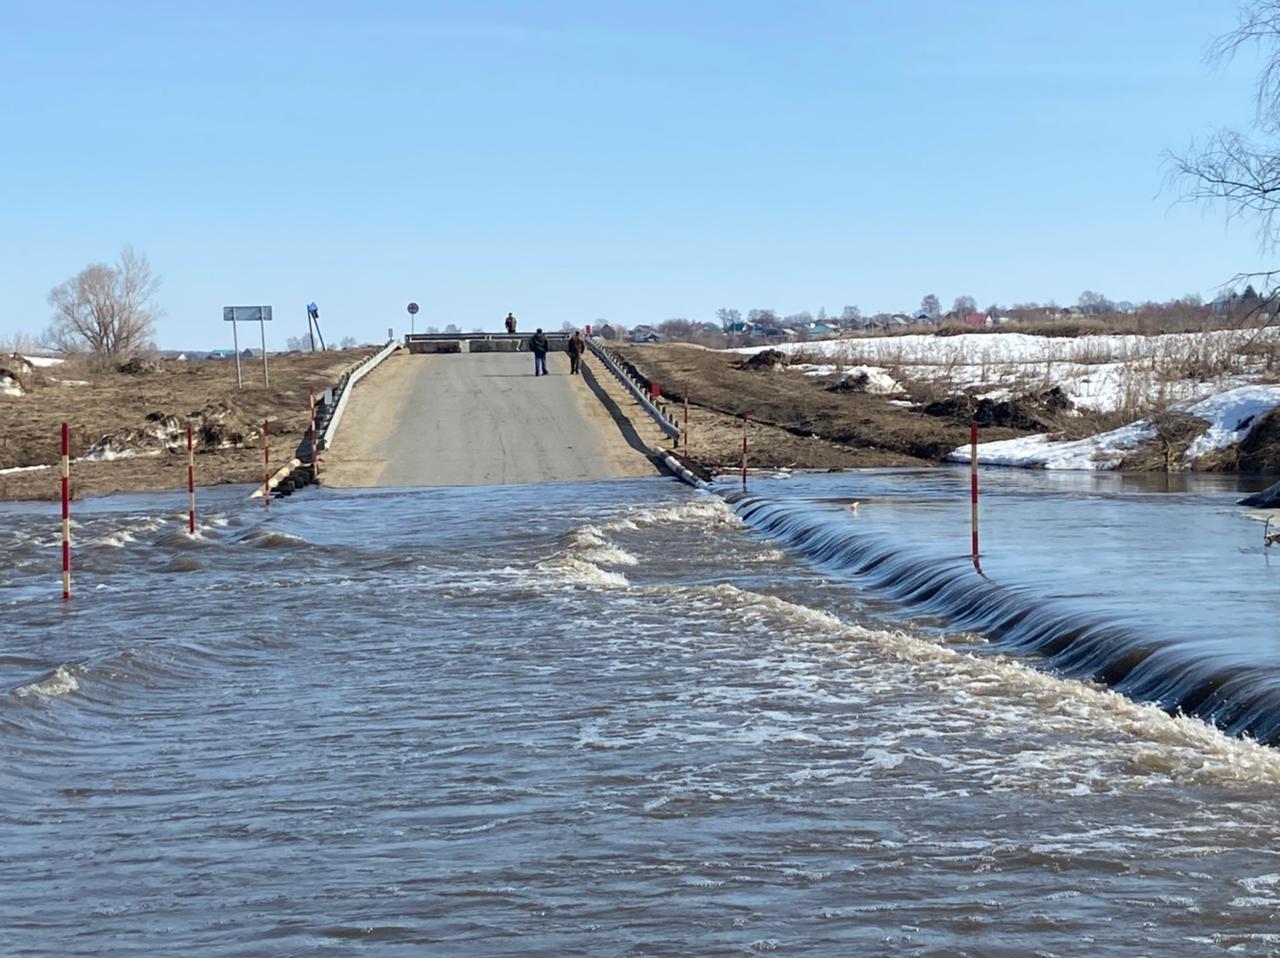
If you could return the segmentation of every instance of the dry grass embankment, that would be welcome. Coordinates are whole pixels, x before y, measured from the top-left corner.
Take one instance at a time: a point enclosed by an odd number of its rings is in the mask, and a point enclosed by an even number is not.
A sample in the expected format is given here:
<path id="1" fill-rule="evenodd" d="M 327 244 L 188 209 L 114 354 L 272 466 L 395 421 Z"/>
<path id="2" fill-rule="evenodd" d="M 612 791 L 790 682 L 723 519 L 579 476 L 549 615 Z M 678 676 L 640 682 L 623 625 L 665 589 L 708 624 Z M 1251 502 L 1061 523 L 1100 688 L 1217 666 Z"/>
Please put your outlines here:
<path id="1" fill-rule="evenodd" d="M 821 469 L 933 465 L 969 438 L 965 416 L 938 416 L 892 404 L 890 397 L 857 391 L 832 391 L 832 377 L 807 377 L 781 368 L 737 369 L 745 357 L 684 344 L 655 345 L 622 345 L 615 348 L 644 378 L 659 382 L 668 401 L 679 402 L 688 386 L 691 406 L 691 455 L 709 467 L 730 468 L 740 462 L 741 436 L 740 412 L 751 415 L 751 466 Z M 1030 429 L 997 426 L 984 430 L 984 439 L 1004 439 L 1026 434 Z"/>
<path id="2" fill-rule="evenodd" d="M 0 500 L 56 498 L 59 489 L 60 423 L 70 423 L 71 458 L 101 457 L 72 464 L 73 489 L 77 496 L 185 487 L 185 428 L 189 422 L 195 427 L 197 482 L 203 485 L 262 481 L 261 424 L 269 419 L 274 462 L 291 457 L 309 423 L 309 387 L 319 392 L 335 384 L 343 371 L 372 352 L 367 348 L 275 356 L 270 358 L 270 388 L 262 387 L 261 360 L 246 362 L 244 390 L 236 388 L 235 360 L 163 361 L 142 364 L 135 375 L 68 363 L 24 375 L 25 396 L 0 396 L 0 470 L 45 465 L 52 469 L 0 473 Z"/>

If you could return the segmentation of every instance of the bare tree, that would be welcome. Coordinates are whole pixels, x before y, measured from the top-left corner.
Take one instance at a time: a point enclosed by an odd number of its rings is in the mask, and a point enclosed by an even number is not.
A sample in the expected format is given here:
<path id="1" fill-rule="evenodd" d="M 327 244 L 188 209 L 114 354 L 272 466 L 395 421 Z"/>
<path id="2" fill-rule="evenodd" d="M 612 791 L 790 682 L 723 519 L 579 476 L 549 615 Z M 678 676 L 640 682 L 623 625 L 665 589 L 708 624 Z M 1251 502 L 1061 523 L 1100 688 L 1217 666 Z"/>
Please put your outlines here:
<path id="1" fill-rule="evenodd" d="M 44 337 L 50 347 L 64 354 L 86 351 L 99 360 L 109 361 L 153 348 L 153 322 L 161 313 L 154 301 L 161 281 L 152 274 L 146 257 L 125 246 L 116 264 L 92 264 L 50 291 L 48 301 L 56 313 Z"/>
<path id="2" fill-rule="evenodd" d="M 1114 304 L 1105 295 L 1089 290 L 1084 290 L 1078 300 L 1078 305 L 1082 312 L 1089 315 L 1101 315 L 1114 310 Z"/>
<path id="3" fill-rule="evenodd" d="M 741 314 L 739 310 L 730 308 L 719 308 L 716 312 L 717 317 L 721 325 L 723 331 L 727 333 L 733 326 L 741 322 Z"/>
<path id="4" fill-rule="evenodd" d="M 963 318 L 977 311 L 976 301 L 975 298 L 969 295 L 956 296 L 951 310 Z"/>
<path id="5" fill-rule="evenodd" d="M 692 341 L 694 333 L 694 324 L 686 318 L 670 318 L 657 325 L 657 331 L 666 339 L 680 341 Z"/>
<path id="6" fill-rule="evenodd" d="M 347 336 L 342 338 L 339 344 L 339 349 L 349 349 L 357 346 L 357 340 L 351 336 Z"/>
<path id="7" fill-rule="evenodd" d="M 291 352 L 305 351 L 308 347 L 308 340 L 301 337 L 293 336 L 287 338 L 286 343 L 286 349 Z"/>
<path id="8" fill-rule="evenodd" d="M 1186 153 L 1169 155 L 1172 165 L 1171 178 L 1182 183 L 1185 198 L 1207 202 L 1223 201 L 1229 218 L 1243 217 L 1256 220 L 1263 249 L 1270 251 L 1280 244 L 1280 104 L 1280 0 L 1250 0 L 1242 6 L 1237 28 L 1215 40 L 1206 59 L 1219 66 L 1231 60 L 1243 47 L 1256 47 L 1264 60 L 1255 88 L 1254 133 L 1225 128 L 1215 131 L 1207 140 L 1192 144 Z"/>
<path id="9" fill-rule="evenodd" d="M 931 293 L 923 297 L 921 302 L 920 309 L 931 318 L 936 318 L 940 313 L 940 302 L 936 295 Z"/>

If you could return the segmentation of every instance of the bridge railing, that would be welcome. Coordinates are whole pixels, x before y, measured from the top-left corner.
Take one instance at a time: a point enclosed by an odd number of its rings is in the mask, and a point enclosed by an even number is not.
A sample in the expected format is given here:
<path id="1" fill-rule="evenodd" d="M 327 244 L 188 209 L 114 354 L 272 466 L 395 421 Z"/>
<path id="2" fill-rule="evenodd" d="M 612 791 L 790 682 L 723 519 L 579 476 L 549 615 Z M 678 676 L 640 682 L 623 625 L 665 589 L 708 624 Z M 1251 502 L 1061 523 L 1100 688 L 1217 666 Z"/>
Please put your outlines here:
<path id="1" fill-rule="evenodd" d="M 352 389 L 357 382 L 393 353 L 400 348 L 400 343 L 394 339 L 388 341 L 381 350 L 350 369 L 341 376 L 338 383 L 324 400 L 326 414 L 324 423 L 320 426 L 321 434 L 319 445 L 322 451 L 327 450 L 331 447 Z"/>
<path id="2" fill-rule="evenodd" d="M 588 347 L 628 390 L 636 400 L 655 421 L 664 434 L 673 439 L 678 439 L 681 435 L 681 428 L 668 414 L 663 408 L 653 401 L 644 388 L 633 378 L 615 355 L 594 337 L 587 339 Z"/>
<path id="3" fill-rule="evenodd" d="M 412 352 L 455 352 L 470 351 L 470 343 L 481 343 L 492 346 L 487 351 L 517 351 L 523 349 L 532 333 L 479 332 L 459 333 L 410 333 L 404 335 L 404 345 Z M 552 351 L 564 351 L 570 334 L 562 332 L 543 332 Z M 467 349 L 462 349 L 465 342 Z"/>

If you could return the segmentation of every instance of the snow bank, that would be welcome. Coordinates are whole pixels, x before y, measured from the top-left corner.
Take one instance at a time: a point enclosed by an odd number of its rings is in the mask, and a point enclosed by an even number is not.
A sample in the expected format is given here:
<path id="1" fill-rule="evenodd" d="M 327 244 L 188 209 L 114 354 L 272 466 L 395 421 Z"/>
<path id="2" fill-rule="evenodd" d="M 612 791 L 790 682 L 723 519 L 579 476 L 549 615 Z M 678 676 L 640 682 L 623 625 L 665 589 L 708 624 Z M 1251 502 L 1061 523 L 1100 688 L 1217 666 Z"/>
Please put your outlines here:
<path id="1" fill-rule="evenodd" d="M 978 445 L 978 461 L 984 464 L 1066 470 L 1100 470 L 1116 468 L 1128 453 L 1158 434 L 1151 420 L 1143 420 L 1117 429 L 1080 440 L 1055 441 L 1042 434 Z M 1197 402 L 1175 404 L 1171 409 L 1208 421 L 1208 428 L 1188 448 L 1182 461 L 1189 466 L 1203 456 L 1242 441 L 1260 418 L 1273 408 L 1280 407 L 1280 385 L 1254 385 L 1238 387 Z M 970 448 L 964 445 L 947 456 L 950 461 L 970 462 Z"/>
<path id="2" fill-rule="evenodd" d="M 1209 428 L 1191 444 L 1186 453 L 1187 462 L 1193 461 L 1208 453 L 1225 448 L 1243 440 L 1259 419 L 1272 409 L 1280 405 L 1280 385 L 1253 385 L 1233 389 L 1189 406 L 1183 411 L 1209 422 Z"/>
<path id="3" fill-rule="evenodd" d="M 866 392 L 874 394 L 892 395 L 904 392 L 903 388 L 888 371 L 881 367 L 861 365 L 846 368 L 831 364 L 800 364 L 793 367 L 810 376 L 830 376 L 839 375 L 838 383 L 866 376 Z"/>
<path id="4" fill-rule="evenodd" d="M 1130 451 L 1156 435 L 1155 427 L 1147 420 L 1084 439 L 1071 441 L 1054 441 L 1042 434 L 989 443 L 980 443 L 978 447 L 978 461 L 983 464 L 1064 470 L 1113 470 Z M 966 446 L 954 450 L 947 458 L 952 461 L 970 462 L 970 449 Z"/>
<path id="5" fill-rule="evenodd" d="M 1239 358 L 1238 372 L 1210 378 L 1171 379 L 1170 371 L 1215 365 L 1225 356 L 1241 356 L 1240 347 L 1257 333 L 1245 330 L 1217 330 L 1209 332 L 1144 336 L 1133 334 L 1108 334 L 1073 337 L 1045 337 L 1013 332 L 932 335 L 872 336 L 808 342 L 789 342 L 728 350 L 745 356 L 773 348 L 791 357 L 814 358 L 814 364 L 797 366 L 812 375 L 831 374 L 842 368 L 879 369 L 888 377 L 941 384 L 957 390 L 974 389 L 988 396 L 1004 396 L 1013 392 L 1060 387 L 1078 408 L 1110 413 L 1138 404 L 1156 404 L 1199 399 L 1256 381 L 1259 363 Z M 1280 337 L 1280 332 L 1268 331 L 1266 337 Z"/>
<path id="6" fill-rule="evenodd" d="M 18 380 L 12 376 L 5 374 L 0 376 L 0 395 L 16 397 L 24 395 L 25 391 Z"/>

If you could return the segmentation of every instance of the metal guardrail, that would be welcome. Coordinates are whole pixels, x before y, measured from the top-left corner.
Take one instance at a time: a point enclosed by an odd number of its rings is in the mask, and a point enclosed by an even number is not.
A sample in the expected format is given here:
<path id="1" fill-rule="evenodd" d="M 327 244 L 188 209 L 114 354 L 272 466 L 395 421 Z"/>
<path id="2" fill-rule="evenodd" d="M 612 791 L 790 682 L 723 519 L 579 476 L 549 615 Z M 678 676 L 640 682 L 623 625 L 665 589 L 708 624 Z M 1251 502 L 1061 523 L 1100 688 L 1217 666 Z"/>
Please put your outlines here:
<path id="1" fill-rule="evenodd" d="M 358 381 L 389 356 L 400 348 L 400 343 L 394 339 L 389 341 L 378 353 L 370 357 L 350 371 L 342 376 L 334 392 L 336 402 L 324 428 L 320 442 L 321 450 L 326 451 L 330 450 L 351 391 Z"/>
<path id="2" fill-rule="evenodd" d="M 412 352 L 414 344 L 489 342 L 500 342 L 513 343 L 523 347 L 533 333 L 480 332 L 460 333 L 409 333 L 404 335 L 404 343 Z M 571 334 L 562 331 L 543 331 L 553 352 L 563 350 Z"/>
<path id="3" fill-rule="evenodd" d="M 626 371 L 609 352 L 593 337 L 586 340 L 588 347 L 620 381 L 655 421 L 663 432 L 670 438 L 677 439 L 681 436 L 681 428 L 660 408 L 652 400 L 638 383 L 634 381 Z"/>

